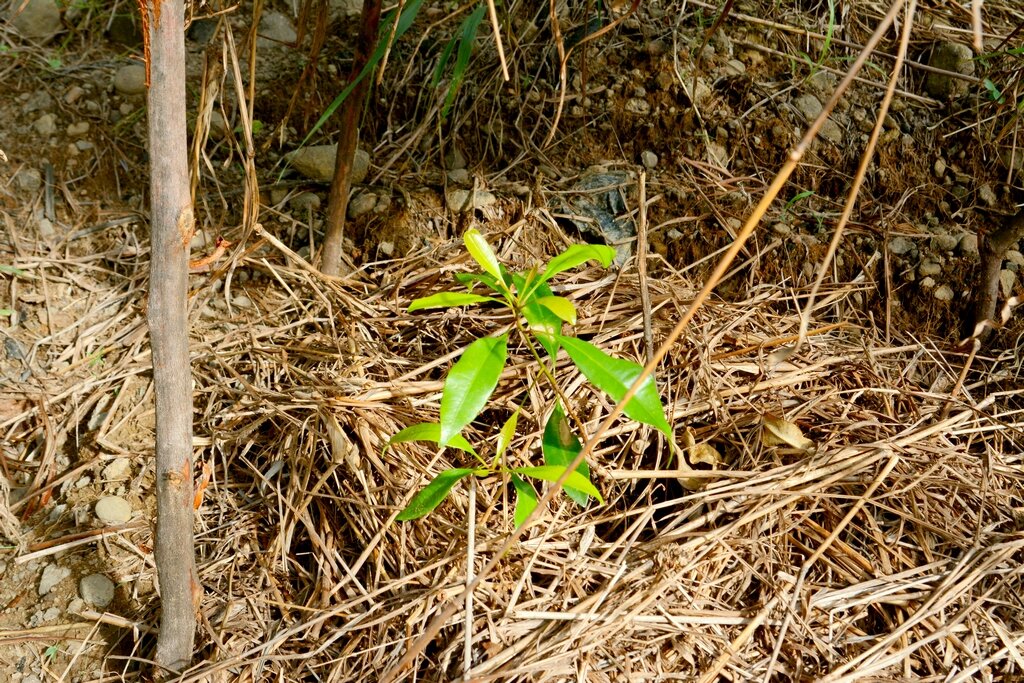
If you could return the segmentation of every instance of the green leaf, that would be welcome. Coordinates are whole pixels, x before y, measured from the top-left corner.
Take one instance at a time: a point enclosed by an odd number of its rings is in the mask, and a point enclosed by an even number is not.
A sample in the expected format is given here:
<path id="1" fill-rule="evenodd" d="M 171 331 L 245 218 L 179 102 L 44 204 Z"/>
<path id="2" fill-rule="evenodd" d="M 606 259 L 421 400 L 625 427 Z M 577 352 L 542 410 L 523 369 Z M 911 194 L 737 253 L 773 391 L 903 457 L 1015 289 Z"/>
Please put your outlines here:
<path id="1" fill-rule="evenodd" d="M 516 500 L 514 514 L 514 521 L 517 528 L 521 526 L 537 506 L 538 498 L 535 490 L 532 485 L 524 480 L 516 474 L 512 474 L 511 478 L 516 494 Z"/>
<path id="2" fill-rule="evenodd" d="M 507 449 L 509 445 L 514 437 L 517 425 L 520 410 L 518 407 L 503 425 L 499 433 L 496 448 L 496 457 L 501 457 Z"/>
<path id="3" fill-rule="evenodd" d="M 492 276 L 485 273 L 456 273 L 454 277 L 463 285 L 468 288 L 472 288 L 474 284 L 479 283 L 484 285 L 497 293 L 503 293 L 498 284 L 498 280 Z"/>
<path id="4" fill-rule="evenodd" d="M 537 303 L 549 310 L 561 319 L 571 325 L 575 325 L 577 318 L 577 312 L 575 306 L 570 300 L 560 296 L 545 296 L 537 299 Z"/>
<path id="5" fill-rule="evenodd" d="M 479 25 L 486 10 L 486 4 L 481 3 L 474 12 L 463 21 L 462 32 L 453 73 L 452 81 L 448 89 L 441 114 L 442 118 L 446 117 L 461 85 L 472 53 L 473 45 Z"/>
<path id="6" fill-rule="evenodd" d="M 557 482 L 567 470 L 565 466 L 546 466 L 519 467 L 512 471 L 518 474 L 551 482 Z M 565 482 L 565 487 L 576 489 L 595 497 L 601 504 L 605 503 L 599 492 L 589 480 L 577 472 L 572 470 Z"/>
<path id="7" fill-rule="evenodd" d="M 582 450 L 582 445 L 576 436 L 572 432 L 560 403 L 556 402 L 545 426 L 542 441 L 542 451 L 545 464 L 555 466 L 568 467 Z M 579 505 L 586 506 L 590 496 L 580 490 L 572 488 L 566 485 L 566 494 Z M 575 470 L 589 481 L 590 473 L 588 464 L 584 460 Z"/>
<path id="8" fill-rule="evenodd" d="M 448 41 L 434 70 L 431 80 L 430 88 L 435 90 L 441 79 L 441 77 L 454 49 L 458 42 L 458 38 L 454 36 Z"/>
<path id="9" fill-rule="evenodd" d="M 412 312 L 425 309 L 440 308 L 448 308 L 471 305 L 476 303 L 487 302 L 494 302 L 499 301 L 491 297 L 468 293 L 450 292 L 444 292 L 414 300 L 407 309 L 408 312 Z"/>
<path id="10" fill-rule="evenodd" d="M 20 276 L 25 275 L 26 271 L 15 267 L 6 265 L 0 264 L 0 273 L 6 273 Z"/>
<path id="11" fill-rule="evenodd" d="M 571 337 L 561 337 L 560 342 L 576 365 L 588 380 L 617 402 L 621 401 L 626 392 L 643 370 L 641 366 L 632 362 L 610 356 L 591 343 Z M 652 426 L 671 438 L 671 428 L 665 418 L 659 394 L 653 377 L 648 377 L 640 388 L 624 408 L 625 414 L 636 421 Z"/>
<path id="12" fill-rule="evenodd" d="M 460 480 L 472 474 L 483 472 L 470 468 L 452 468 L 437 475 L 433 480 L 417 493 L 406 507 L 399 514 L 396 519 L 400 521 L 414 520 L 424 516 L 436 508 L 447 496 L 453 486 Z"/>
<path id="13" fill-rule="evenodd" d="M 405 428 L 390 438 L 388 442 L 389 446 L 394 444 L 418 441 L 426 441 L 440 443 L 441 425 L 436 423 L 421 423 Z M 475 455 L 477 454 L 469 442 L 461 435 L 456 435 L 445 445 Z"/>
<path id="14" fill-rule="evenodd" d="M 448 374 L 443 390 L 440 409 L 440 428 L 439 443 L 446 446 L 468 424 L 480 413 L 496 386 L 506 360 L 508 333 L 497 337 L 479 339 L 468 346 Z"/>
<path id="15" fill-rule="evenodd" d="M 597 260 L 605 269 L 611 264 L 615 256 L 615 249 L 604 245 L 574 244 L 549 262 L 541 278 L 546 281 L 555 275 L 583 264 L 591 260 Z"/>
<path id="16" fill-rule="evenodd" d="M 557 356 L 559 345 L 558 341 L 562 326 L 562 320 L 554 312 L 538 303 L 540 299 L 552 296 L 551 288 L 543 282 L 533 285 L 533 293 L 526 292 L 528 284 L 525 277 L 517 274 L 513 276 L 513 283 L 522 296 L 525 291 L 526 295 L 521 311 L 528 324 L 531 331 L 551 357 Z"/>
<path id="17" fill-rule="evenodd" d="M 481 233 L 475 229 L 470 229 L 465 232 L 464 237 L 464 241 L 470 254 L 485 272 L 498 280 L 502 279 L 500 265 L 496 256 L 488 243 Z"/>

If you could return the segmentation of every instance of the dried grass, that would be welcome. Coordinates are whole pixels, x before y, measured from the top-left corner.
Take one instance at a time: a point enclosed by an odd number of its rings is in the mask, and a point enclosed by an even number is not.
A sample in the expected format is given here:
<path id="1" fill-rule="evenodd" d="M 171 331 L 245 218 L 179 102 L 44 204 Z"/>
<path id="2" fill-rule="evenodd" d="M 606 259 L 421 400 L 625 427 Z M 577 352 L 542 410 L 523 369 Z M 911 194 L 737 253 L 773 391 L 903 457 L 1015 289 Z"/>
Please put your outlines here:
<path id="1" fill-rule="evenodd" d="M 1024 509 L 1021 505 L 1024 427 L 1020 361 L 1013 351 L 975 358 L 966 383 L 958 383 L 964 356 L 907 331 L 889 330 L 865 313 L 864 294 L 875 287 L 874 256 L 859 277 L 818 291 L 807 343 L 780 362 L 775 352 L 795 341 L 811 288 L 797 282 L 743 283 L 744 296 L 707 303 L 666 359 L 657 377 L 677 434 L 687 427 L 722 454 L 717 468 L 694 471 L 671 458 L 666 445 L 645 428 L 621 420 L 589 462 L 607 505 L 583 510 L 560 498 L 475 591 L 471 630 L 454 617 L 403 680 L 457 680 L 466 638 L 471 642 L 472 680 L 737 680 L 920 681 L 1007 680 L 1024 675 Z M 451 286 L 451 273 L 470 266 L 456 242 L 440 240 L 403 260 L 372 264 L 347 279 L 323 279 L 295 254 L 264 213 L 260 227 L 220 271 L 194 277 L 192 305 L 197 457 L 211 474 L 199 511 L 198 550 L 203 586 L 200 661 L 184 681 L 378 680 L 466 582 L 469 496 L 465 486 L 422 522 L 396 523 L 393 518 L 432 474 L 464 463 L 457 454 L 414 444 L 384 450 L 388 437 L 410 424 L 436 419 L 444 372 L 467 341 L 511 323 L 497 311 L 404 313 L 411 299 Z M 110 457 L 145 455 L 131 488 L 150 506 L 152 405 L 144 324 L 145 253 L 117 215 L 97 229 L 83 225 L 68 238 L 106 246 L 87 256 L 66 257 L 69 245 L 17 255 L 33 292 L 74 283 L 83 293 L 66 325 L 51 311 L 47 330 L 30 339 L 27 366 L 47 371 L 0 396 L 6 477 L 38 482 L 20 502 L 0 508 L 22 516 L 52 490 L 102 466 Z M 580 307 L 579 333 L 616 355 L 643 360 L 645 313 L 655 345 L 666 336 L 701 286 L 692 269 L 681 272 L 652 255 L 644 282 L 633 265 L 613 275 L 593 269 L 559 279 L 557 287 Z M 157 613 L 150 531 L 138 523 L 53 542 L 40 529 L 26 536 L 20 563 L 98 541 L 130 598 L 131 614 L 79 616 L 122 631 L 107 664 L 128 672 L 147 647 Z M 469 431 L 479 443 L 521 402 L 520 432 L 509 451 L 518 462 L 535 462 L 540 423 L 552 397 L 540 388 L 522 393 L 533 361 L 514 347 L 491 407 Z M 523 265 L 555 253 L 568 239 L 538 209 L 511 204 L 481 225 L 508 263 Z M 506 489 L 490 479 L 476 487 L 476 571 L 513 529 Z M 612 406 L 582 382 L 563 358 L 556 372 L 590 434 Z M 766 415 L 793 420 L 816 445 L 812 453 L 762 445 L 761 428 Z M 712 200 L 725 196 L 735 180 L 694 162 Z M 779 245 L 777 241 L 751 251 L 734 276 L 758 270 Z M 392 145 L 396 156 L 413 145 L 417 131 Z M 681 477 L 705 481 L 696 491 L 682 486 Z M 291 233 L 306 234 L 310 226 L 289 220 Z"/>

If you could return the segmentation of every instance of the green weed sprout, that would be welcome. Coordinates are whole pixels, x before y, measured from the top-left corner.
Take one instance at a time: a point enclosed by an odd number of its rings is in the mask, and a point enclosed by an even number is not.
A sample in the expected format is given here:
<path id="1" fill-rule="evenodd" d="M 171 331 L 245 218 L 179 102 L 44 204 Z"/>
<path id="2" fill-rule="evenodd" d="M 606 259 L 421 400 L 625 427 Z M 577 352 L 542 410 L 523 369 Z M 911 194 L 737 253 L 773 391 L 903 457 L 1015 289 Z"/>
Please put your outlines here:
<path id="1" fill-rule="evenodd" d="M 497 385 L 506 363 L 510 331 L 500 335 L 480 338 L 467 346 L 444 380 L 438 423 L 421 423 L 406 428 L 391 438 L 389 445 L 414 441 L 428 441 L 465 452 L 475 460 L 475 466 L 445 469 L 415 495 L 396 518 L 403 521 L 421 518 L 435 509 L 459 481 L 469 476 L 484 478 L 497 474 L 511 481 L 515 497 L 514 522 L 520 526 L 537 505 L 538 496 L 529 479 L 556 482 L 583 448 L 579 439 L 572 430 L 561 401 L 557 398 L 543 431 L 541 446 L 543 465 L 508 467 L 502 458 L 516 432 L 519 410 L 513 413 L 499 430 L 492 459 L 483 458 L 461 433 L 482 412 Z M 456 278 L 470 291 L 439 293 L 413 301 L 408 312 L 437 308 L 450 308 L 494 303 L 509 308 L 514 316 L 514 329 L 522 343 L 533 353 L 542 374 L 560 396 L 554 377 L 534 344 L 535 340 L 553 361 L 563 349 L 578 369 L 591 383 L 618 403 L 643 370 L 639 364 L 611 356 L 589 342 L 562 333 L 563 326 L 576 324 L 577 311 L 570 299 L 554 295 L 548 283 L 552 277 L 593 260 L 608 268 L 615 256 L 614 249 L 603 245 L 572 245 L 541 269 L 534 268 L 522 273 L 508 273 L 484 237 L 474 228 L 463 235 L 466 248 L 483 272 L 456 274 Z M 658 429 L 671 440 L 671 433 L 654 379 L 650 376 L 623 409 L 627 417 Z M 564 491 L 575 502 L 584 507 L 592 496 L 603 505 L 603 499 L 591 480 L 589 468 L 584 461 L 566 478 Z M 471 289 L 480 284 L 490 293 L 482 296 Z"/>

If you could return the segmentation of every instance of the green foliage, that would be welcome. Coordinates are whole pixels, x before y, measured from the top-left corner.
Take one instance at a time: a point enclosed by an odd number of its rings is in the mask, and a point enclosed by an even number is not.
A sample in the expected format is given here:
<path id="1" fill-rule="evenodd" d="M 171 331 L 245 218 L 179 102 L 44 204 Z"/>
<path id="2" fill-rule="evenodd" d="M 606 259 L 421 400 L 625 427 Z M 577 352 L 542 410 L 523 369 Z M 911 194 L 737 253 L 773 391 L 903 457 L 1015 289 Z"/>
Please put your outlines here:
<path id="1" fill-rule="evenodd" d="M 486 3 L 481 3 L 471 14 L 464 19 L 457 34 L 448 42 L 439 59 L 431 80 L 431 88 L 436 88 L 439 83 L 453 52 L 456 51 L 456 59 L 441 113 L 442 118 L 446 117 L 457 94 L 465 75 L 472 54 L 472 50 L 478 29 L 486 10 Z"/>
<path id="2" fill-rule="evenodd" d="M 413 441 L 427 441 L 471 453 L 481 466 L 473 468 L 451 468 L 440 473 L 418 493 L 396 519 L 407 520 L 421 518 L 436 508 L 459 481 L 468 476 L 484 478 L 497 474 L 511 484 L 515 499 L 514 522 L 520 526 L 538 504 L 537 491 L 528 479 L 555 482 L 565 476 L 565 494 L 582 507 L 592 498 L 603 504 L 601 494 L 590 480 L 590 469 L 585 461 L 570 472 L 566 471 L 583 449 L 560 400 L 555 401 L 544 428 L 541 444 L 544 465 L 508 466 L 505 456 L 518 428 L 519 409 L 515 410 L 498 431 L 493 458 L 487 463 L 461 433 L 482 413 L 495 390 L 506 364 L 510 331 L 497 336 L 479 338 L 467 346 L 448 373 L 442 393 L 439 422 L 416 424 L 391 437 L 388 445 Z M 456 280 L 470 290 L 481 286 L 490 291 L 485 296 L 472 291 L 439 293 L 413 301 L 408 310 L 463 307 L 478 304 L 498 304 L 512 311 L 518 341 L 532 353 L 544 378 L 560 396 L 554 375 L 533 342 L 540 345 L 553 362 L 562 348 L 587 380 L 619 402 L 644 369 L 638 363 L 610 356 L 593 344 L 563 333 L 563 327 L 577 322 L 576 306 L 569 299 L 554 294 L 548 283 L 553 276 L 595 260 L 606 268 L 614 260 L 614 249 L 601 245 L 572 245 L 544 266 L 519 273 L 508 273 L 485 238 L 475 229 L 464 234 L 466 249 L 483 272 L 456 274 Z M 649 377 L 624 407 L 625 415 L 671 436 L 654 379 Z"/>

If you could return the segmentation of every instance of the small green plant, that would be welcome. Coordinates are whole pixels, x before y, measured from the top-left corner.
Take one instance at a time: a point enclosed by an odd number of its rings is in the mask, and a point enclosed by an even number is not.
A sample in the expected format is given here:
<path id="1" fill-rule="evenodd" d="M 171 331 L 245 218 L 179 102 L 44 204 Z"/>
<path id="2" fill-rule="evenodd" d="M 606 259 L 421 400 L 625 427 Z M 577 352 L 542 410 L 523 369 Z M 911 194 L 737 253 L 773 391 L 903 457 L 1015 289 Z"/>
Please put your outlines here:
<path id="1" fill-rule="evenodd" d="M 444 383 L 438 423 L 422 423 L 408 427 L 391 438 L 388 445 L 414 441 L 428 441 L 462 451 L 475 460 L 475 466 L 446 469 L 419 491 L 396 519 L 407 520 L 420 518 L 436 508 L 460 480 L 471 476 L 481 478 L 497 475 L 512 483 L 515 499 L 514 522 L 520 526 L 537 505 L 538 497 L 530 479 L 554 482 L 560 479 L 583 448 L 562 406 L 568 405 L 554 377 L 553 364 L 562 349 L 583 375 L 594 385 L 618 403 L 644 369 L 639 364 L 608 355 L 592 343 L 561 332 L 564 325 L 575 325 L 578 312 L 571 300 L 554 294 L 548 282 L 560 273 L 594 260 L 608 268 L 616 252 L 604 245 L 572 245 L 543 267 L 517 273 L 507 272 L 484 237 L 475 229 L 465 232 L 464 241 L 470 254 L 484 272 L 455 275 L 468 291 L 439 293 L 413 301 L 408 311 L 497 303 L 513 313 L 513 329 L 520 343 L 535 357 L 541 373 L 557 395 L 541 436 L 542 465 L 508 466 L 505 454 L 515 435 L 520 411 L 516 409 L 500 428 L 492 458 L 483 458 L 461 432 L 482 413 L 498 383 L 505 365 L 511 331 L 479 339 L 467 346 L 449 372 Z M 671 440 L 671 433 L 654 379 L 649 376 L 623 409 L 627 417 L 658 429 Z M 601 495 L 591 481 L 588 465 L 584 462 L 565 479 L 565 493 L 581 507 L 592 497 L 603 503 Z M 477 285 L 489 291 L 488 295 L 472 292 Z M 547 353 L 552 366 L 547 365 L 537 346 Z"/>

